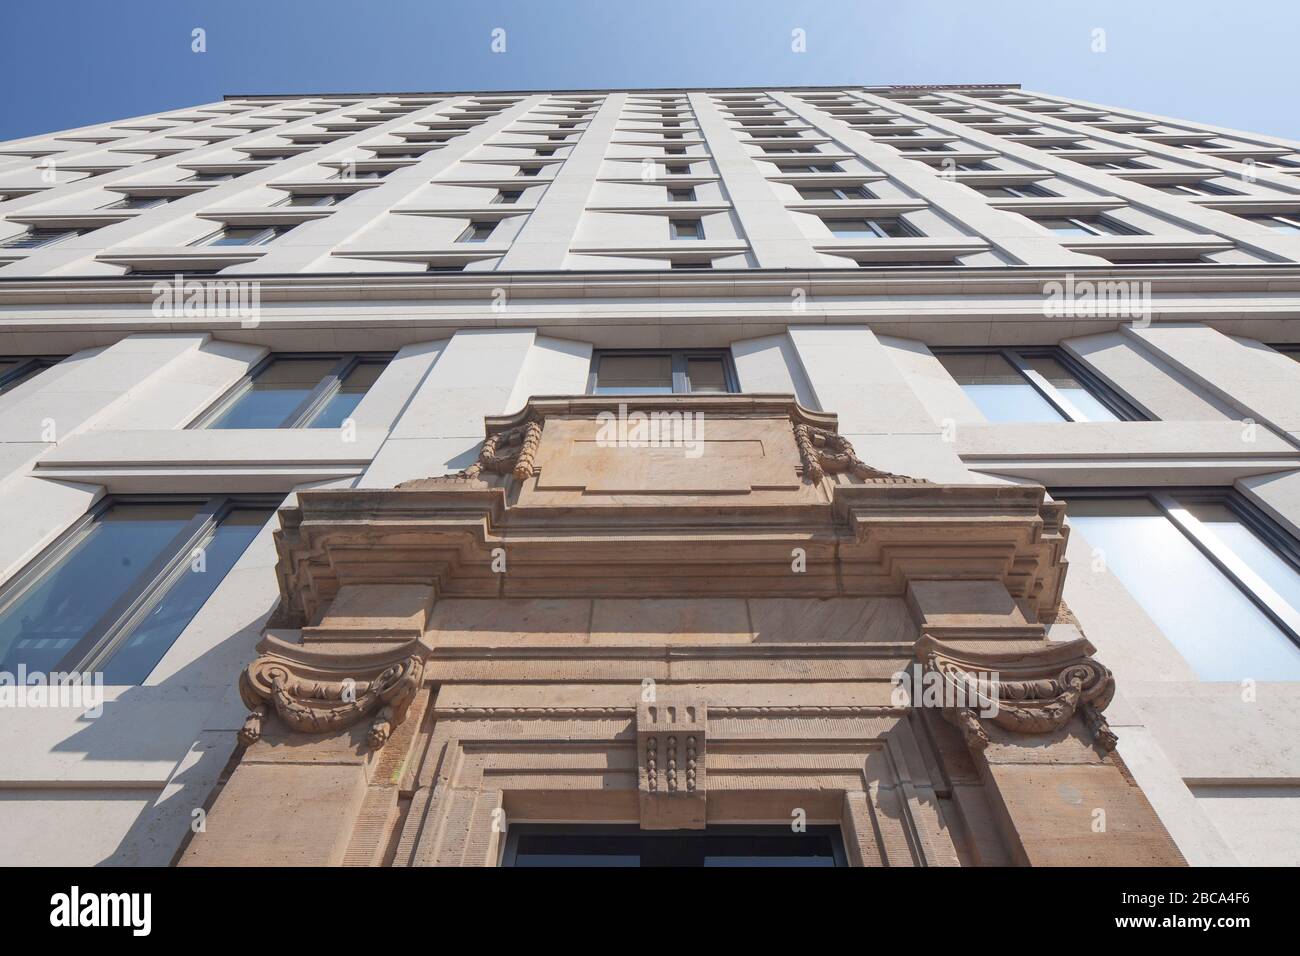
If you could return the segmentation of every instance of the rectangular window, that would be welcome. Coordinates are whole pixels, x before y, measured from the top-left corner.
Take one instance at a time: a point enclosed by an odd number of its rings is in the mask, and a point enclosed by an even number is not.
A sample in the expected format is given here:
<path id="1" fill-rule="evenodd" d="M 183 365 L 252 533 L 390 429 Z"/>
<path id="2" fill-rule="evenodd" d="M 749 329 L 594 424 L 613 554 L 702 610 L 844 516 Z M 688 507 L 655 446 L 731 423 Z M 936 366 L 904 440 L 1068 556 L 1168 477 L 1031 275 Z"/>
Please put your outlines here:
<path id="1" fill-rule="evenodd" d="M 502 859 L 503 867 L 823 867 L 848 866 L 837 827 L 810 826 L 798 833 L 788 827 L 742 827 L 713 825 L 698 831 L 651 830 L 607 825 L 573 826 L 514 825 L 509 828 Z"/>
<path id="2" fill-rule="evenodd" d="M 670 237 L 675 240 L 702 240 L 704 236 L 702 221 L 694 219 L 674 219 L 669 221 L 670 229 Z"/>
<path id="3" fill-rule="evenodd" d="M 1168 194 L 1181 195 L 1241 195 L 1235 191 L 1207 181 L 1200 181 L 1192 183 L 1176 183 L 1156 184 L 1151 187 Z"/>
<path id="4" fill-rule="evenodd" d="M 77 229 L 52 229 L 30 228 L 24 233 L 0 242 L 0 248 L 15 248 L 20 249 L 44 247 L 89 231 Z"/>
<path id="5" fill-rule="evenodd" d="M 169 202 L 171 197 L 163 196 L 139 195 L 129 195 L 124 198 L 105 207 L 109 209 L 145 209 L 160 206 Z"/>
<path id="6" fill-rule="evenodd" d="M 1238 495 L 1220 492 L 1168 492 L 1115 496 L 1083 491 L 1053 491 L 1053 496 L 1067 501 L 1067 520 L 1142 607 L 1203 681 L 1236 681 L 1248 678 L 1283 681 L 1300 679 L 1300 552 L 1295 541 Z"/>
<path id="7" fill-rule="evenodd" d="M 936 356 L 989 422 L 1035 422 L 1140 420 L 1145 416 L 1112 391 L 1079 363 L 1059 348 L 985 349 L 933 349 Z"/>
<path id="8" fill-rule="evenodd" d="M 317 194 L 313 193 L 292 193 L 276 205 L 296 207 L 308 207 L 331 206 L 336 205 L 349 197 L 352 193 Z"/>
<path id="9" fill-rule="evenodd" d="M 500 190 L 494 198 L 492 203 L 499 204 L 514 204 L 518 202 L 522 196 L 522 190 Z"/>
<path id="10" fill-rule="evenodd" d="M 1019 185 L 975 185 L 971 187 L 983 195 L 996 198 L 1016 198 L 1045 197 L 1055 195 L 1038 186 L 1030 184 L 1023 184 Z"/>
<path id="11" fill-rule="evenodd" d="M 198 241 L 195 245 L 218 246 L 238 246 L 261 245 L 268 243 L 287 232 L 293 226 L 260 226 L 238 227 L 229 226 Z"/>
<path id="12" fill-rule="evenodd" d="M 477 221 L 470 223 L 464 231 L 457 237 L 456 242 L 461 243 L 477 243 L 487 241 L 497 226 L 497 222 Z"/>
<path id="13" fill-rule="evenodd" d="M 1249 221 L 1266 226 L 1277 231 L 1289 234 L 1300 234 L 1300 214 L 1266 214 L 1264 215 L 1249 215 L 1242 217 Z"/>
<path id="14" fill-rule="evenodd" d="M 338 428 L 350 415 L 391 359 L 391 355 L 371 354 L 330 354 L 326 355 L 277 355 L 264 360 L 240 383 L 190 426 L 205 428 Z"/>
<path id="15" fill-rule="evenodd" d="M 43 356 L 25 356 L 11 357 L 0 357 L 0 394 L 7 392 L 36 376 L 42 371 L 59 363 L 63 359 L 59 357 Z"/>
<path id="16" fill-rule="evenodd" d="M 684 188 L 670 188 L 667 191 L 669 202 L 689 202 L 696 201 L 696 194 L 693 187 L 686 187 Z"/>
<path id="17" fill-rule="evenodd" d="M 204 183 L 228 181 L 235 179 L 235 174 L 231 173 L 208 173 L 200 172 L 192 175 L 183 181 Z"/>
<path id="18" fill-rule="evenodd" d="M 598 351 L 593 354 L 588 390 L 590 394 L 633 395 L 704 393 L 734 393 L 740 391 L 729 351 L 719 350 L 620 350 L 616 351 Z"/>
<path id="19" fill-rule="evenodd" d="M 823 222 L 835 237 L 855 239 L 862 238 L 898 238 L 916 235 L 901 219 L 895 218 L 868 219 L 862 218 L 823 218 Z"/>
<path id="20" fill-rule="evenodd" d="M 798 191 L 802 200 L 817 201 L 840 201 L 869 199 L 876 198 L 863 186 L 828 186 L 826 187 L 798 187 Z"/>
<path id="21" fill-rule="evenodd" d="M 1131 235 L 1142 234 L 1133 228 L 1103 216 L 1048 216 L 1044 217 L 1027 217 L 1054 234 L 1065 237 L 1073 237 L 1111 235 Z"/>
<path id="22" fill-rule="evenodd" d="M 107 500 L 13 579 L 0 593 L 0 669 L 12 672 L 20 663 L 35 672 L 101 670 L 108 685 L 130 685 L 144 681 L 272 515 L 275 504 L 264 499 L 229 497 L 199 499 L 175 498 Z"/>

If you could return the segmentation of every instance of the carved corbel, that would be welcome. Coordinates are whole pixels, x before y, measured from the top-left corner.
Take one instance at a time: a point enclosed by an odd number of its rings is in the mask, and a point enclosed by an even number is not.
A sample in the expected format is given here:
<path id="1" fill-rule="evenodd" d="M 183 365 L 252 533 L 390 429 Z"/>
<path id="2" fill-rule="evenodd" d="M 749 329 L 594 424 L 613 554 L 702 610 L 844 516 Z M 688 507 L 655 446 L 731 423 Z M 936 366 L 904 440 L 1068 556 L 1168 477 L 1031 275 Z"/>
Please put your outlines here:
<path id="1" fill-rule="evenodd" d="M 269 638 L 259 648 L 265 652 L 245 668 L 239 679 L 240 696 L 250 711 L 238 738 L 246 746 L 260 740 L 264 722 L 272 709 L 293 732 L 317 734 L 340 731 L 373 714 L 366 742 L 373 749 L 381 748 L 404 718 L 422 682 L 424 658 L 410 643 L 390 652 L 364 654 L 351 658 L 325 655 Z"/>
<path id="2" fill-rule="evenodd" d="M 706 822 L 707 707 L 703 702 L 639 703 L 637 714 L 638 786 L 642 829 L 703 829 Z"/>
<path id="3" fill-rule="evenodd" d="M 959 729 L 971 750 L 984 750 L 990 742 L 983 722 L 990 721 L 1003 730 L 1019 734 L 1045 734 L 1060 730 L 1078 713 L 1096 743 L 1108 752 L 1118 743 L 1102 713 L 1114 696 L 1115 684 L 1111 671 L 1090 656 L 1096 649 L 1085 639 L 1043 645 L 1043 649 L 1014 655 L 973 651 L 926 636 L 917 642 L 917 657 L 938 683 L 933 696 L 945 719 Z"/>
<path id="4" fill-rule="evenodd" d="M 804 423 L 795 422 L 793 426 L 796 441 L 802 461 L 804 476 L 814 483 L 820 482 L 829 474 L 845 473 L 871 483 L 927 483 L 922 480 L 879 470 L 866 464 L 859 459 L 847 438 L 829 430 Z"/>

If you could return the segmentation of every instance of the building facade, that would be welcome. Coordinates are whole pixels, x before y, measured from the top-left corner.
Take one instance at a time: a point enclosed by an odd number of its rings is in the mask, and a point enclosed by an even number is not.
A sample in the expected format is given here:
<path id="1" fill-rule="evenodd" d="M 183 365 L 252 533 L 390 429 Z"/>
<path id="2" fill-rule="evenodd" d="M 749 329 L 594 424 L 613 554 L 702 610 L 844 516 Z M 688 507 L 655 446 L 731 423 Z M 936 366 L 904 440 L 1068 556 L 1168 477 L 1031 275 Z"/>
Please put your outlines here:
<path id="1" fill-rule="evenodd" d="M 1300 143 L 995 85 L 254 96 L 0 144 L 0 692 L 0 861 L 29 864 L 537 864 L 594 856 L 606 862 L 792 861 L 865 865 L 1294 864 L 1300 857 L 1300 280 Z M 21 687 L 64 672 L 93 674 L 90 705 Z"/>

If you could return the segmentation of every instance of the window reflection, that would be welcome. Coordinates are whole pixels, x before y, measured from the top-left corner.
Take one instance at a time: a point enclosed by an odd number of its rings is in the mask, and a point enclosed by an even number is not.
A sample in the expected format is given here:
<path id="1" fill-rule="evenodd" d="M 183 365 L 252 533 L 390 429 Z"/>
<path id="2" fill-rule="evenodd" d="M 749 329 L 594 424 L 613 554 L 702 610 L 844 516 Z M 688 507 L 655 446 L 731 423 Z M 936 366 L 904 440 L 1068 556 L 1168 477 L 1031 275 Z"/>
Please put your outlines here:
<path id="1" fill-rule="evenodd" d="M 1095 549 L 1100 549 L 1106 568 L 1118 578 L 1203 681 L 1234 681 L 1249 677 L 1282 680 L 1300 679 L 1300 649 L 1285 631 L 1266 614 L 1148 498 L 1084 500 L 1070 499 L 1067 513 L 1072 527 Z M 1300 587 L 1296 569 L 1281 558 L 1225 507 L 1196 506 L 1197 513 L 1207 515 L 1213 537 L 1256 570 L 1278 593 L 1294 603 Z"/>

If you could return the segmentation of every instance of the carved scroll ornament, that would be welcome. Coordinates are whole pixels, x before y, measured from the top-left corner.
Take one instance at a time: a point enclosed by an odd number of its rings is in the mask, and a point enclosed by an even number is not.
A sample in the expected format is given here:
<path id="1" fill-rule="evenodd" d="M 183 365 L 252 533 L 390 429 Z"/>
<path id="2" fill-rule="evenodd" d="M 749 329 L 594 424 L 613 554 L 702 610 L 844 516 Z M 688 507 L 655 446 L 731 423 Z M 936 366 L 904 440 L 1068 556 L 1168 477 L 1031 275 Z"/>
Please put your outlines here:
<path id="1" fill-rule="evenodd" d="M 290 651 L 265 653 L 246 667 L 239 677 L 240 696 L 250 711 L 238 739 L 247 746 L 260 739 L 264 722 L 272 708 L 291 730 L 315 734 L 339 731 L 374 713 L 366 741 L 372 749 L 381 748 L 404 718 L 419 688 L 423 672 L 423 656 L 409 652 L 390 661 L 365 660 L 354 671 L 333 662 L 327 667 L 307 661 Z"/>
<path id="2" fill-rule="evenodd" d="M 1094 739 L 1106 751 L 1113 750 L 1117 742 L 1102 713 L 1112 700 L 1116 684 L 1110 671 L 1090 656 L 1094 648 L 1084 639 L 1045 645 L 1043 650 L 1010 657 L 969 651 L 925 637 L 917 645 L 917 653 L 927 669 L 941 678 L 941 711 L 946 719 L 960 730 L 966 743 L 973 750 L 984 750 L 990 742 L 982 721 L 988 720 L 1004 730 L 1020 734 L 1046 734 L 1062 729 L 1077 712 Z"/>
<path id="3" fill-rule="evenodd" d="M 879 470 L 866 464 L 859 459 L 847 438 L 829 430 L 804 423 L 796 422 L 793 427 L 796 441 L 802 461 L 804 475 L 814 483 L 822 481 L 828 474 L 846 473 L 871 483 L 927 483 L 922 479 L 916 479 Z"/>

